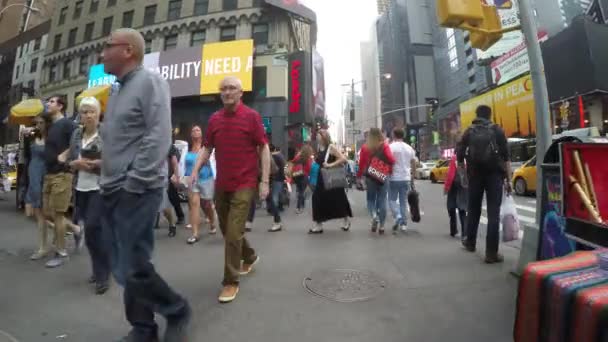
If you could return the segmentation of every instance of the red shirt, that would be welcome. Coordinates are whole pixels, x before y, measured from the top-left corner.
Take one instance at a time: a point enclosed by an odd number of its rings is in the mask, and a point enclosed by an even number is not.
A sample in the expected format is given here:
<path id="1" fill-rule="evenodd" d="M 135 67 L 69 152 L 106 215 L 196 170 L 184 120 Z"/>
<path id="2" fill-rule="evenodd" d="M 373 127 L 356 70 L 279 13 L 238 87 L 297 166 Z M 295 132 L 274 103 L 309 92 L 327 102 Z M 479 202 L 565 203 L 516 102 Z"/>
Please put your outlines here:
<path id="1" fill-rule="evenodd" d="M 365 143 L 360 149 L 359 158 L 359 165 L 357 174 L 357 178 L 361 178 L 367 170 L 368 166 L 371 161 L 372 157 L 370 150 Z M 383 151 L 390 165 L 395 165 L 395 160 L 389 145 L 385 143 L 382 144 Z"/>
<path id="2" fill-rule="evenodd" d="M 291 162 L 294 164 L 293 171 L 294 172 L 298 170 L 302 170 L 303 171 L 305 176 L 307 177 L 311 174 L 310 173 L 312 166 L 312 159 L 309 158 L 307 161 L 301 162 L 300 158 L 300 154 L 298 153 Z"/>
<path id="3" fill-rule="evenodd" d="M 223 109 L 213 114 L 209 120 L 204 143 L 205 147 L 215 150 L 217 175 L 216 180 L 216 188 L 221 191 L 232 192 L 244 189 L 256 188 L 258 183 L 259 159 L 258 147 L 267 144 L 264 128 L 260 114 L 241 103 L 234 113 L 228 113 Z"/>

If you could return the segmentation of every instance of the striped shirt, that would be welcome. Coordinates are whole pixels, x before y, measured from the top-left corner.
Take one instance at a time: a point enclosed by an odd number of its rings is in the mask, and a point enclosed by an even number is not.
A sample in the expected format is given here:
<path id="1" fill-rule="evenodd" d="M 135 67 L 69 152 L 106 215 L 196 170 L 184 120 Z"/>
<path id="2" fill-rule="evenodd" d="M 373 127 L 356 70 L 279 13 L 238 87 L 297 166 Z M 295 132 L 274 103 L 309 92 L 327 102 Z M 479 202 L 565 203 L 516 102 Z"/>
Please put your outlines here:
<path id="1" fill-rule="evenodd" d="M 208 123 L 207 131 L 205 135 L 205 148 L 215 149 L 217 174 L 216 179 L 216 189 L 223 191 L 230 192 L 257 187 L 259 168 L 259 160 L 258 147 L 267 144 L 264 128 L 260 114 L 241 103 L 234 113 L 228 113 L 223 109 L 213 114 Z"/>

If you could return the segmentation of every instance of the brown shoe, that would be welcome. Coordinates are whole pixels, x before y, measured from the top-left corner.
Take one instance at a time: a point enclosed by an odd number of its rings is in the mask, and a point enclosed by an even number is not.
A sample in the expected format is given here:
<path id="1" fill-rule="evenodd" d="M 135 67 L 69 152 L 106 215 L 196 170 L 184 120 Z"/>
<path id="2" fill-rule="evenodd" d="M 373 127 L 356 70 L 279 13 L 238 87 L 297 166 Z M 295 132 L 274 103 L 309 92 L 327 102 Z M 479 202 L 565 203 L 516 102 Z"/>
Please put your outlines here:
<path id="1" fill-rule="evenodd" d="M 242 276 L 247 275 L 253 271 L 253 269 L 254 265 L 258 263 L 260 259 L 259 256 L 256 256 L 256 258 L 251 264 L 243 263 L 241 270 L 239 274 Z"/>
<path id="2" fill-rule="evenodd" d="M 238 285 L 227 285 L 223 287 L 223 288 L 218 299 L 220 303 L 229 303 L 233 301 L 236 297 L 239 291 L 239 289 Z"/>
<path id="3" fill-rule="evenodd" d="M 497 253 L 496 254 L 492 254 L 486 255 L 485 262 L 485 263 L 489 264 L 493 264 L 500 263 L 504 262 L 504 258 L 501 254 Z"/>

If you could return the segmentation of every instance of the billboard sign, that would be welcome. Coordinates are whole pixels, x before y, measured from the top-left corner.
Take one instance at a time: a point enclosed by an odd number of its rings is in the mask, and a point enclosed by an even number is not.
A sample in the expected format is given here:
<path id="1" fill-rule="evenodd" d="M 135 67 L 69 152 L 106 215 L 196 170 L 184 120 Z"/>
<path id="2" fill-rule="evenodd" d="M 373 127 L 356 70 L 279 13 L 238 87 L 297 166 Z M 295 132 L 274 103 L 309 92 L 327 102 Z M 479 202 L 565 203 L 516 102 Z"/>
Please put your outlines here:
<path id="1" fill-rule="evenodd" d="M 324 65 L 324 61 L 322 57 L 315 48 L 313 51 L 312 60 L 313 69 L 312 78 L 312 89 L 314 101 L 314 116 L 324 118 L 326 115 L 325 102 L 326 104 L 325 95 L 325 88 Z"/>
<path id="2" fill-rule="evenodd" d="M 196 47 L 149 53 L 144 56 L 143 66 L 158 73 L 169 83 L 172 97 L 178 97 L 215 94 L 219 93 L 219 83 L 225 76 L 235 76 L 240 78 L 243 84 L 243 91 L 252 91 L 253 51 L 253 40 L 239 40 L 227 42 L 207 44 Z M 89 73 L 89 87 L 105 84 L 115 83 L 115 77 L 105 73 L 103 63 L 91 67 Z"/>
<path id="3" fill-rule="evenodd" d="M 486 51 L 477 50 L 478 59 L 486 59 L 492 57 L 498 57 L 511 50 L 522 42 L 523 42 L 523 36 L 522 32 L 518 30 L 504 34 L 500 40 Z M 513 27 L 520 24 L 519 15 L 519 9 L 516 1 L 492 0 L 483 0 L 489 5 L 496 5 L 498 8 L 498 12 L 501 22 L 502 28 L 504 29 Z"/>
<path id="4" fill-rule="evenodd" d="M 298 0 L 265 0 L 265 3 L 271 6 L 273 6 L 289 12 L 300 17 L 307 19 L 311 21 L 316 22 L 316 13 L 312 10 L 305 6 Z"/>
<path id="5" fill-rule="evenodd" d="M 461 130 L 465 130 L 469 126 L 476 117 L 475 110 L 480 105 L 486 105 L 492 108 L 492 121 L 503 128 L 508 138 L 515 137 L 523 138 L 534 137 L 536 130 L 535 104 L 533 94 L 531 77 L 527 75 L 460 104 L 461 120 Z"/>
<path id="6" fill-rule="evenodd" d="M 116 76 L 105 73 L 103 64 L 98 64 L 90 67 L 89 71 L 89 75 L 88 88 L 104 85 L 112 85 L 116 80 Z"/>
<path id="7" fill-rule="evenodd" d="M 291 125 L 304 123 L 313 121 L 312 114 L 313 97 L 312 90 L 312 57 L 310 53 L 303 51 L 293 53 L 289 56 L 288 71 L 288 111 L 289 109 L 288 122 Z"/>
<path id="8" fill-rule="evenodd" d="M 501 57 L 491 63 L 493 82 L 498 85 L 503 84 L 529 71 L 530 69 L 528 56 L 525 41 L 522 41 L 521 43 Z M 547 40 L 548 36 L 546 32 L 539 32 L 539 41 L 543 42 Z"/>

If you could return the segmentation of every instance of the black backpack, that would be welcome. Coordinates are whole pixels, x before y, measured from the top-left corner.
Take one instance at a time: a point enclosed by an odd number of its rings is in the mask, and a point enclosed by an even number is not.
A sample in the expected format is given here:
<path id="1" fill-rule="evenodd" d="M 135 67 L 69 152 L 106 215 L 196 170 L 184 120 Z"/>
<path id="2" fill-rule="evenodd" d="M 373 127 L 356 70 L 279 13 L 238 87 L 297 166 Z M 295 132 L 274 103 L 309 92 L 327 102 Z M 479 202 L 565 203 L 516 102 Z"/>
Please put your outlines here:
<path id="1" fill-rule="evenodd" d="M 467 157 L 467 162 L 473 165 L 482 166 L 490 166 L 495 165 L 498 160 L 498 149 L 496 141 L 496 131 L 494 128 L 494 124 L 488 123 L 482 124 L 475 124 L 470 128 L 469 135 Z"/>

